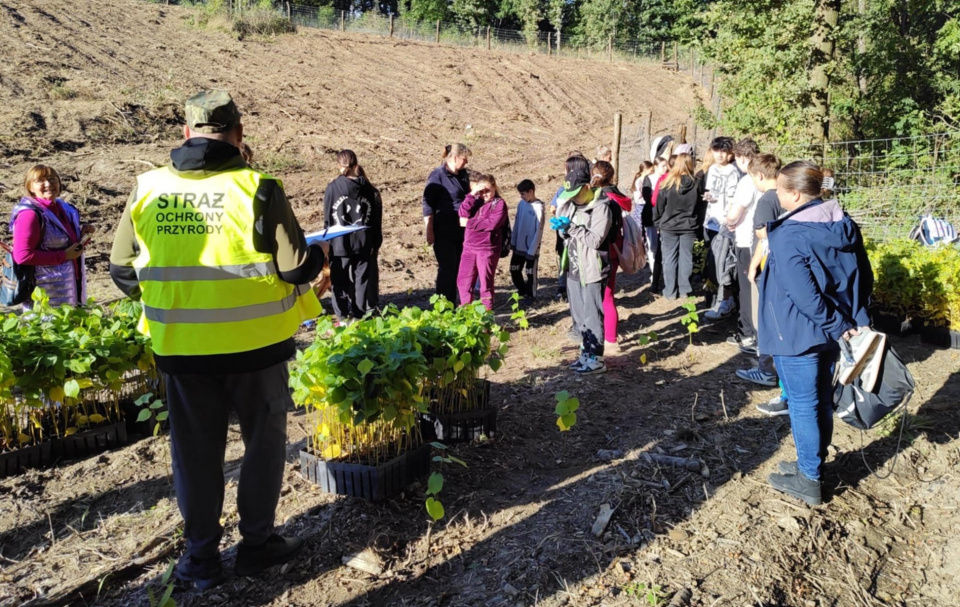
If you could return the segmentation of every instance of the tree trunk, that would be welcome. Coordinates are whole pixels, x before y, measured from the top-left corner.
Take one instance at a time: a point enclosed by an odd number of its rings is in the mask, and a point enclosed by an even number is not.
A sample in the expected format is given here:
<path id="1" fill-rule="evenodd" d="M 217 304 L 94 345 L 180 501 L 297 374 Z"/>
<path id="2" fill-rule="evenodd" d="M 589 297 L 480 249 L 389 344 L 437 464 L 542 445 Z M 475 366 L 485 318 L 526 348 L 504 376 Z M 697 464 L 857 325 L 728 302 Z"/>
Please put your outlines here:
<path id="1" fill-rule="evenodd" d="M 814 27 L 810 41 L 812 49 L 811 71 L 809 76 L 815 120 L 812 130 L 815 141 L 825 141 L 829 136 L 829 92 L 830 80 L 829 65 L 834 58 L 835 45 L 834 38 L 839 18 L 840 0 L 816 0 Z"/>

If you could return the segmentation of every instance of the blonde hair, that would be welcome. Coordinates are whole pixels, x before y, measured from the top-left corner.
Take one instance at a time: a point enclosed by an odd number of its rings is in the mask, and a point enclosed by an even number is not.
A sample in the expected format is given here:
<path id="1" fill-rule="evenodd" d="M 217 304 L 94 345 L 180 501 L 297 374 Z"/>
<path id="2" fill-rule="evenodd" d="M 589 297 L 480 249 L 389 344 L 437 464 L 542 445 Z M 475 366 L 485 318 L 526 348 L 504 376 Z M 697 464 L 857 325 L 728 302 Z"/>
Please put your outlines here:
<path id="1" fill-rule="evenodd" d="M 712 149 L 708 148 L 705 153 L 699 166 L 697 170 L 706 174 L 710 167 L 716 162 L 714 154 Z"/>
<path id="2" fill-rule="evenodd" d="M 661 190 L 680 186 L 683 176 L 688 176 L 694 179 L 694 171 L 695 167 L 692 156 L 689 154 L 684 153 L 676 156 L 672 167 L 668 175 L 661 186 Z"/>
<path id="3" fill-rule="evenodd" d="M 29 197 L 35 196 L 31 189 L 31 185 L 39 181 L 46 179 L 53 179 L 62 187 L 62 182 L 60 177 L 56 170 L 46 165 L 38 164 L 33 167 L 28 171 L 24 180 L 24 189 Z"/>

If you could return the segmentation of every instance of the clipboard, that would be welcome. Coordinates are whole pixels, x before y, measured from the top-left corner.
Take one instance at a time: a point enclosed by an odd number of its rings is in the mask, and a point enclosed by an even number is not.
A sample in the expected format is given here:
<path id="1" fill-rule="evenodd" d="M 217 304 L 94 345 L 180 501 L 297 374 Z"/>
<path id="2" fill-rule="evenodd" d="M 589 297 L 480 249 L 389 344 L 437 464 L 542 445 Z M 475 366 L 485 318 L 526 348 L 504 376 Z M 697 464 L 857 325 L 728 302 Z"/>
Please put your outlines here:
<path id="1" fill-rule="evenodd" d="M 328 241 L 352 233 L 368 229 L 369 226 L 355 225 L 349 226 L 335 226 L 316 232 L 305 235 L 307 244 L 317 244 L 321 242 Z"/>

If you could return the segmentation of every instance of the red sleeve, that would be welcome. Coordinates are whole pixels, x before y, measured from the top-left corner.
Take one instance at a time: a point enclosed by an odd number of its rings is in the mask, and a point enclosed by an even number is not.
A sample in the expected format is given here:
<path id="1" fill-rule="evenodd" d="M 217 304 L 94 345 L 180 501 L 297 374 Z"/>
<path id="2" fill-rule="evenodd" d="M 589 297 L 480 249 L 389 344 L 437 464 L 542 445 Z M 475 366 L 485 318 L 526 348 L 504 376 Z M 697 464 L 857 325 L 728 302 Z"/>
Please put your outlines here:
<path id="1" fill-rule="evenodd" d="M 66 260 L 65 251 L 39 251 L 38 247 L 42 238 L 42 230 L 40 220 L 36 212 L 25 210 L 19 213 L 14 224 L 14 236 L 13 257 L 15 262 L 22 265 L 41 266 L 59 265 Z"/>

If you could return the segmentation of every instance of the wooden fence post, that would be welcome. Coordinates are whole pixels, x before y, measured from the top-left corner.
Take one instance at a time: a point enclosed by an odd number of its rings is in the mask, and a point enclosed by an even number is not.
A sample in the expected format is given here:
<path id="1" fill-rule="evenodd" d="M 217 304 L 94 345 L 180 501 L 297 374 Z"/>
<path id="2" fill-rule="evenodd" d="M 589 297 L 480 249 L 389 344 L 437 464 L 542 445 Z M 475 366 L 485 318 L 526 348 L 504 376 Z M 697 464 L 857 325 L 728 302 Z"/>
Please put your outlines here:
<path id="1" fill-rule="evenodd" d="M 340 31 L 343 32 L 345 31 L 345 10 L 341 10 L 340 21 Z"/>
<path id="2" fill-rule="evenodd" d="M 695 73 L 696 63 L 696 53 L 695 49 L 691 49 L 691 60 L 690 67 L 691 77 L 693 77 Z"/>
<path id="3" fill-rule="evenodd" d="M 619 165 L 621 144 L 622 126 L 622 114 L 618 112 L 614 114 L 614 133 L 612 155 L 612 163 L 615 173 L 614 183 L 618 183 L 619 179 Z"/>
<path id="4" fill-rule="evenodd" d="M 612 53 L 613 35 L 611 34 L 608 38 L 608 62 L 612 62 Z"/>
<path id="5" fill-rule="evenodd" d="M 436 30 L 436 43 L 439 44 L 440 40 L 441 20 L 437 19 Z"/>
<path id="6" fill-rule="evenodd" d="M 547 47 L 547 53 L 548 57 L 551 56 L 552 50 L 552 32 L 548 32 Z"/>
<path id="7" fill-rule="evenodd" d="M 392 38 L 394 37 L 394 15 L 392 14 L 390 15 L 389 26 L 389 37 Z"/>
<path id="8" fill-rule="evenodd" d="M 643 153 L 644 160 L 646 156 L 651 148 L 653 139 L 652 134 L 652 110 L 649 110 L 647 114 L 646 132 L 645 137 L 646 137 L 645 146 Z M 655 161 L 655 159 L 651 159 L 651 162 Z"/>
<path id="9" fill-rule="evenodd" d="M 681 125 L 680 130 L 680 144 L 686 144 L 687 142 L 687 126 L 685 125 Z"/>
<path id="10" fill-rule="evenodd" d="M 559 56 L 560 53 L 562 49 L 561 48 L 561 42 L 562 34 L 560 30 L 558 30 L 556 40 L 556 45 L 557 55 Z"/>
<path id="11" fill-rule="evenodd" d="M 286 11 L 288 20 L 292 20 L 292 10 L 291 5 L 289 1 L 288 1 L 286 2 L 285 3 L 286 7 Z"/>
<path id="12" fill-rule="evenodd" d="M 673 59 L 674 67 L 678 72 L 680 71 L 678 42 L 676 40 L 674 43 L 673 55 Z"/>
<path id="13" fill-rule="evenodd" d="M 661 63 L 664 63 L 666 59 L 665 50 L 665 41 L 661 41 Z"/>
<path id="14" fill-rule="evenodd" d="M 486 36 L 486 40 L 487 50 L 491 50 L 491 26 L 487 26 Z"/>

